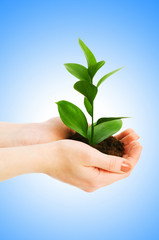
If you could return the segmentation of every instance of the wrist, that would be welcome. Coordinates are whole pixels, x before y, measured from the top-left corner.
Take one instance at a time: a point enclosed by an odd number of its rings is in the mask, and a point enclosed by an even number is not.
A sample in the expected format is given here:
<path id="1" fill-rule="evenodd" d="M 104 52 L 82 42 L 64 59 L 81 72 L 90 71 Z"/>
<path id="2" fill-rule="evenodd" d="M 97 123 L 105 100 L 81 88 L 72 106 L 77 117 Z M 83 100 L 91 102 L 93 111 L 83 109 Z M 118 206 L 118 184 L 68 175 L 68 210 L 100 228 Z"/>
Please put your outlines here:
<path id="1" fill-rule="evenodd" d="M 43 123 L 27 123 L 25 124 L 19 124 L 19 128 L 17 130 L 15 138 L 16 138 L 16 142 L 17 146 L 21 146 L 32 145 L 40 143 L 40 140 L 42 136 L 41 132 L 42 126 L 43 128 Z"/>
<path id="2" fill-rule="evenodd" d="M 50 153 L 48 144 L 41 144 L 39 145 L 27 146 L 21 147 L 1 148 L 0 151 L 0 181 L 3 181 L 13 177 L 25 174 L 34 173 L 47 173 L 48 171 L 48 165 L 49 159 L 51 155 Z"/>
<path id="3" fill-rule="evenodd" d="M 53 134 L 54 132 L 54 128 L 53 130 L 47 122 L 40 122 L 42 123 L 37 123 L 21 124 L 21 125 L 18 131 L 17 138 L 17 146 L 23 146 L 30 145 L 41 144 L 51 142 L 57 140 L 57 139 L 52 136 L 57 134 Z"/>
<path id="4" fill-rule="evenodd" d="M 61 141 L 56 141 L 54 142 L 49 143 L 40 145 L 43 146 L 40 150 L 41 152 L 41 157 L 40 164 L 42 172 L 42 173 L 46 174 L 55 178 L 57 177 L 60 161 L 60 154 L 61 150 L 59 142 Z M 40 172 L 40 169 L 39 170 Z"/>
<path id="5" fill-rule="evenodd" d="M 17 142 L 19 133 L 21 128 L 22 128 L 22 124 L 11 123 L 1 122 L 0 125 L 0 146 L 1 148 L 12 147 L 17 146 L 18 144 Z"/>

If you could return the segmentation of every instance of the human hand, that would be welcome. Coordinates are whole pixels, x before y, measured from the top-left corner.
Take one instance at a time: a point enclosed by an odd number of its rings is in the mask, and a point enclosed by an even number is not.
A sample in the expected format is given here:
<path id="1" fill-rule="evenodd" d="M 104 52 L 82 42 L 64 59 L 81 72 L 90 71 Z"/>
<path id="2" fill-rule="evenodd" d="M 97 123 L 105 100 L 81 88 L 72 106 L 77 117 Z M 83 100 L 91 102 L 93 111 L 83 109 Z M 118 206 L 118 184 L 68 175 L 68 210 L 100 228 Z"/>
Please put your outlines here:
<path id="1" fill-rule="evenodd" d="M 93 192 L 101 187 L 109 185 L 117 181 L 129 176 L 139 159 L 142 148 L 138 141 L 137 143 L 138 136 L 131 128 L 126 130 L 115 137 L 125 143 L 125 153 L 123 158 L 104 154 L 95 149 L 88 145 L 81 142 L 70 140 L 62 140 L 52 143 L 49 144 L 48 155 L 48 160 L 46 163 L 47 167 L 45 167 L 47 174 L 57 179 L 75 186 L 87 192 Z M 56 157 L 52 157 L 54 156 L 55 144 L 56 146 Z"/>
<path id="2" fill-rule="evenodd" d="M 10 147 L 23 146 L 39 144 L 47 143 L 55 141 L 69 138 L 71 135 L 75 133 L 75 131 L 69 128 L 61 121 L 60 117 L 57 117 L 50 119 L 47 121 L 39 123 L 28 123 L 24 124 L 8 123 L 0 123 L 0 147 Z M 128 129 L 129 133 L 130 129 Z"/>
<path id="3" fill-rule="evenodd" d="M 39 123 L 25 123 L 27 124 L 6 123 L 4 122 L 0 123 L 0 147 L 10 147 L 23 146 L 39 144 L 51 142 L 58 140 L 67 138 L 72 135 L 75 132 L 69 128 L 63 123 L 59 117 L 55 117 L 47 121 Z"/>
<path id="4" fill-rule="evenodd" d="M 64 124 L 60 118 L 61 117 L 54 117 L 56 118 L 52 118 L 44 122 L 38 123 L 25 124 L 21 127 L 21 131 L 19 133 L 18 139 L 21 139 L 18 144 L 23 146 L 28 145 L 40 144 L 47 143 L 63 139 L 65 139 L 71 136 L 71 135 L 75 133 L 75 131 L 69 128 Z"/>
<path id="5" fill-rule="evenodd" d="M 2 181 L 22 174 L 38 172 L 47 174 L 60 180 L 78 187 L 88 192 L 94 191 L 102 186 L 106 186 L 112 183 L 128 176 L 137 162 L 139 158 L 142 148 L 137 141 L 138 136 L 131 130 L 129 129 L 116 136 L 119 139 L 125 143 L 125 148 L 126 150 L 123 158 L 107 155 L 102 153 L 88 145 L 81 142 L 70 140 L 63 140 L 55 141 L 50 143 L 19 147 L 3 148 L 0 149 L 0 181 Z"/>

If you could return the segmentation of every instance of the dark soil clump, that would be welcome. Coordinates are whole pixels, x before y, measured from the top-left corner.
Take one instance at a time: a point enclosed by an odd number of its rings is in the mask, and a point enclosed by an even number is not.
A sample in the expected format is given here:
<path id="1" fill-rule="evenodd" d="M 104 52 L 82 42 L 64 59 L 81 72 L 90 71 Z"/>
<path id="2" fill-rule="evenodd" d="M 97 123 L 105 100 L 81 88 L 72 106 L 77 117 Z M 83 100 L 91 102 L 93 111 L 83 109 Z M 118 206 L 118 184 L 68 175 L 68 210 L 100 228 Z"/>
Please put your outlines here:
<path id="1" fill-rule="evenodd" d="M 111 155 L 120 156 L 118 157 L 123 157 L 124 151 L 125 150 L 124 147 L 124 143 L 121 142 L 114 137 L 112 136 L 109 137 L 101 142 L 93 146 L 95 148 L 103 153 Z M 88 144 L 88 140 L 79 134 L 77 133 L 74 134 L 74 135 L 69 138 L 70 139 L 80 141 L 85 143 Z"/>

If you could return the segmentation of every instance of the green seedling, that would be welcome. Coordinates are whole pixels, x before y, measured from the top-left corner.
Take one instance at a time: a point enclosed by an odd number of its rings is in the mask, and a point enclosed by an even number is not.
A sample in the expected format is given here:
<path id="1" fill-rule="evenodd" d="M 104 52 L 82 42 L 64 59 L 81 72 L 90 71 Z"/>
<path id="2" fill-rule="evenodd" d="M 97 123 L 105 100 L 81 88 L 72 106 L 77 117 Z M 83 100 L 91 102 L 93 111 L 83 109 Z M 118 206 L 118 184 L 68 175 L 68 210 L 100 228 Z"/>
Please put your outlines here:
<path id="1" fill-rule="evenodd" d="M 84 96 L 84 105 L 88 113 L 91 117 L 91 124 L 88 128 L 88 122 L 86 117 L 82 110 L 75 105 L 70 102 L 63 100 L 57 102 L 59 114 L 61 119 L 65 125 L 74 130 L 81 135 L 87 139 L 90 145 L 94 145 L 99 143 L 110 136 L 111 136 L 120 130 L 122 126 L 122 119 L 127 117 L 104 117 L 97 120 L 99 121 L 94 122 L 94 101 L 98 93 L 98 89 L 105 80 L 113 74 L 123 68 L 123 67 L 117 69 L 105 75 L 98 81 L 96 85 L 93 83 L 93 79 L 98 70 L 106 63 L 103 61 L 97 62 L 94 55 L 81 39 L 79 39 L 79 44 L 83 51 L 87 61 L 88 67 L 83 66 L 79 64 L 74 63 L 70 63 L 64 64 L 65 68 L 74 76 L 79 79 L 74 85 L 74 89 L 76 90 Z"/>

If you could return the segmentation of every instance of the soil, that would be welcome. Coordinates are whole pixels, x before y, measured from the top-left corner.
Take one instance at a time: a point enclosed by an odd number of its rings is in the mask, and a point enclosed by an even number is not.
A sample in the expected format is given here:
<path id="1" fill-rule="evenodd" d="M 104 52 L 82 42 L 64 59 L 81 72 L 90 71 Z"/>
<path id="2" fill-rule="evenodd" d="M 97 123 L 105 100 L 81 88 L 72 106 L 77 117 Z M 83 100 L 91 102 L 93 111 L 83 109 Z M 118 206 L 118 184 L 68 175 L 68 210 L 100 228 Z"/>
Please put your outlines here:
<path id="1" fill-rule="evenodd" d="M 115 138 L 116 137 L 111 136 L 101 142 L 93 146 L 95 148 L 103 153 L 111 155 L 120 156 L 118 157 L 123 157 L 124 151 L 125 150 L 124 147 L 124 143 L 123 143 Z M 85 143 L 88 144 L 88 140 L 79 134 L 77 133 L 74 134 L 74 135 L 69 138 L 70 139 L 80 141 Z"/>

